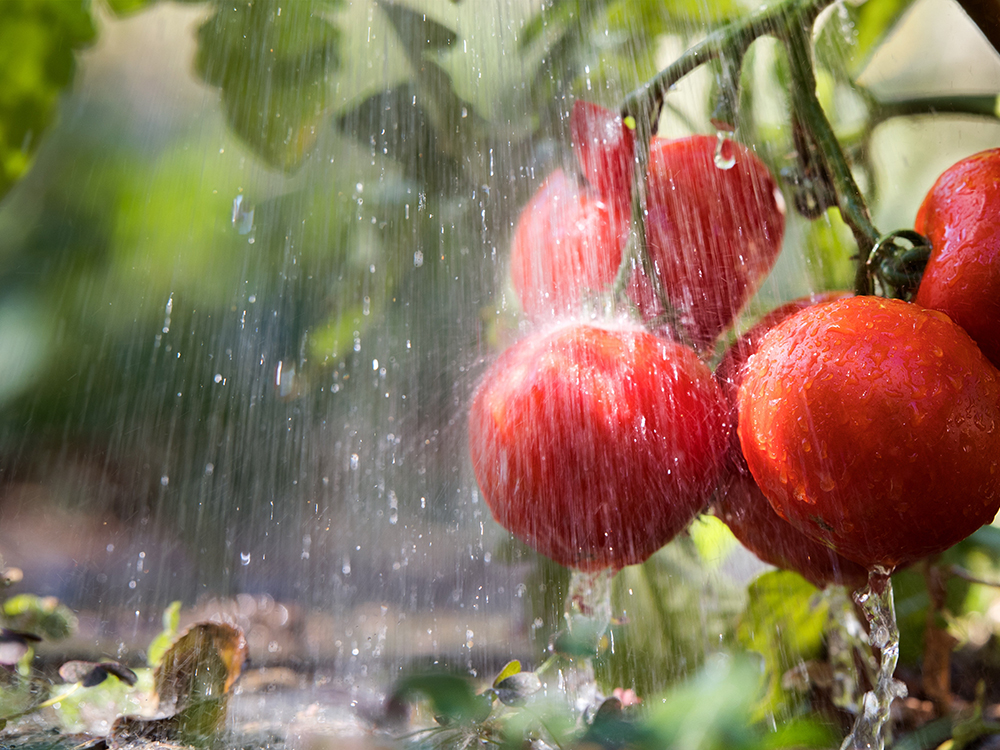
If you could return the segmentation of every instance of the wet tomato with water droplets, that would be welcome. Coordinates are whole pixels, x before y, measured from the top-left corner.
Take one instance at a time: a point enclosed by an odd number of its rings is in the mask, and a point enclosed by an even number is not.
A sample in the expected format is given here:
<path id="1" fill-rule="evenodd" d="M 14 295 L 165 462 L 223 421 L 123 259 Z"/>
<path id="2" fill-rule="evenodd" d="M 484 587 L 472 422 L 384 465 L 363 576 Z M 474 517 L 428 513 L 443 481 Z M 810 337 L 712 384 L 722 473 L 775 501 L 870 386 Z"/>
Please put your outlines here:
<path id="1" fill-rule="evenodd" d="M 589 571 L 641 563 L 685 527 L 706 505 L 716 482 L 729 434 L 722 394 L 711 373 L 691 349 L 663 340 L 624 321 L 598 325 L 573 322 L 531 335 L 505 351 L 482 378 L 473 397 L 469 422 L 471 463 L 486 502 L 498 522 L 537 551 L 566 566 Z"/>
<path id="2" fill-rule="evenodd" d="M 879 565 L 890 570 L 946 549 L 994 518 L 1000 505 L 1000 375 L 965 332 L 944 315 L 903 301 L 868 297 L 852 297 L 801 311 L 769 331 L 749 360 L 738 393 L 738 433 L 744 456 L 755 481 L 778 513 L 802 531 L 869 569 Z"/>
<path id="3" fill-rule="evenodd" d="M 647 241 L 652 260 L 659 273 L 668 302 L 677 310 L 684 333 L 698 346 L 708 346 L 726 329 L 772 268 L 782 246 L 785 217 L 784 200 L 767 167 L 750 151 L 739 143 L 732 143 L 733 166 L 724 170 L 715 165 L 716 137 L 699 135 L 676 140 L 655 139 L 650 151 Z M 647 321 L 664 312 L 643 275 L 635 274 L 630 292 Z"/>
<path id="4" fill-rule="evenodd" d="M 697 346 L 708 346 L 725 330 L 771 269 L 780 250 L 784 228 L 784 204 L 776 184 L 765 165 L 745 147 L 731 143 L 735 165 L 725 170 L 715 166 L 716 139 L 708 135 L 672 140 L 655 137 L 651 144 L 648 178 L 648 206 L 647 244 L 670 304 L 677 310 L 682 331 Z M 571 117 L 571 129 L 583 179 L 579 185 L 561 171 L 552 174 L 521 214 L 515 234 L 511 265 L 513 285 L 527 314 L 536 320 L 578 310 L 587 292 L 601 292 L 613 281 L 627 239 L 630 222 L 631 171 L 634 147 L 632 134 L 613 112 L 578 101 Z M 648 322 L 664 312 L 641 270 L 634 271 L 628 291 Z"/>
<path id="5" fill-rule="evenodd" d="M 628 231 L 628 223 L 621 213 L 561 169 L 551 174 L 521 213 L 517 224 L 511 252 L 511 280 L 525 312 L 533 319 L 563 316 L 580 310 L 587 295 L 602 292 L 615 278 Z"/>
<path id="6" fill-rule="evenodd" d="M 1000 149 L 992 149 L 972 156 L 957 163 L 942 174 L 926 196 L 917 214 L 915 229 L 931 241 L 932 253 L 914 300 L 917 304 L 944 312 L 969 333 L 994 365 L 1000 366 Z"/>
<path id="7" fill-rule="evenodd" d="M 604 199 L 609 200 L 620 206 L 627 212 L 629 207 L 635 143 L 633 131 L 626 127 L 621 116 L 595 104 L 579 100 L 574 105 L 570 118 L 570 130 L 573 147 L 584 178 Z"/>
<path id="8" fill-rule="evenodd" d="M 843 584 L 853 589 L 863 586 L 867 580 L 867 571 L 857 563 L 847 559 L 794 527 L 775 512 L 749 472 L 738 441 L 737 432 L 733 430 L 722 479 L 713 504 L 714 512 L 730 529 L 740 542 L 760 559 L 777 567 L 797 572 L 820 589 L 830 584 Z M 768 313 L 729 348 L 715 372 L 730 407 L 730 422 L 735 425 L 737 421 L 736 396 L 748 360 L 770 329 L 801 310 L 850 296 L 850 292 L 827 292 L 797 299 Z"/>

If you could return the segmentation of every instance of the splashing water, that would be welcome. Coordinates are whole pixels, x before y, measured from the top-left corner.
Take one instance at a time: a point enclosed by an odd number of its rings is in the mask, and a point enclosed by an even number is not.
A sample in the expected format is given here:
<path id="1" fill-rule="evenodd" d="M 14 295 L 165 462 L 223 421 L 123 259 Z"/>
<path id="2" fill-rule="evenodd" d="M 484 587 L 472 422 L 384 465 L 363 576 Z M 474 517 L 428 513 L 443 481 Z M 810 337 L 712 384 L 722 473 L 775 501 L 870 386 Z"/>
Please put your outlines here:
<path id="1" fill-rule="evenodd" d="M 870 682 L 874 683 L 877 666 L 869 651 L 869 641 L 846 588 L 842 586 L 828 586 L 823 593 L 830 603 L 829 623 L 826 637 L 830 661 L 833 669 L 832 701 L 837 707 L 856 715 L 860 710 L 858 689 L 859 681 L 856 668 L 855 653 L 863 656 L 865 670 Z"/>
<path id="2" fill-rule="evenodd" d="M 890 706 L 894 698 L 906 696 L 906 686 L 893 677 L 899 653 L 899 632 L 895 613 L 892 588 L 889 571 L 876 565 L 870 572 L 867 586 L 855 594 L 855 600 L 865 612 L 869 627 L 869 639 L 872 646 L 880 650 L 881 658 L 874 691 L 869 691 L 863 696 L 861 710 L 850 734 L 841 745 L 841 750 L 883 750 L 885 743 L 883 729 L 890 717 Z"/>
<path id="3" fill-rule="evenodd" d="M 572 571 L 564 615 L 566 630 L 557 637 L 554 646 L 556 651 L 570 657 L 567 664 L 559 669 L 558 687 L 567 697 L 578 717 L 585 720 L 598 708 L 604 697 L 597 684 L 593 660 L 601 649 L 611 624 L 611 587 L 614 571 L 607 569 L 587 574 L 577 570 Z"/>
<path id="4" fill-rule="evenodd" d="M 721 170 L 729 170 L 735 166 L 736 160 L 731 138 L 731 133 L 721 130 L 717 131 L 717 141 L 714 156 L 714 163 L 717 168 Z"/>

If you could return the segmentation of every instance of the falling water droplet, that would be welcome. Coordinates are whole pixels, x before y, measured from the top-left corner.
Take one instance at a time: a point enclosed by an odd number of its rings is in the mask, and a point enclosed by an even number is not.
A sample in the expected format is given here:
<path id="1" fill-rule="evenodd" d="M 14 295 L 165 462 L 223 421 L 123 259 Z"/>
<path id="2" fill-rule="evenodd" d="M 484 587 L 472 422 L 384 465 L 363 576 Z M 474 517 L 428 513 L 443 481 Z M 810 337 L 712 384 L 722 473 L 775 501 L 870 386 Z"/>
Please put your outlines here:
<path id="1" fill-rule="evenodd" d="M 721 170 L 728 170 L 735 166 L 736 161 L 734 149 L 730 136 L 731 134 L 725 131 L 719 130 L 717 133 L 717 140 L 714 157 L 714 163 L 717 168 Z"/>
<path id="2" fill-rule="evenodd" d="M 249 235 L 253 228 L 254 208 L 248 205 L 244 206 L 244 195 L 237 195 L 233 202 L 232 215 L 232 225 L 240 235 Z"/>

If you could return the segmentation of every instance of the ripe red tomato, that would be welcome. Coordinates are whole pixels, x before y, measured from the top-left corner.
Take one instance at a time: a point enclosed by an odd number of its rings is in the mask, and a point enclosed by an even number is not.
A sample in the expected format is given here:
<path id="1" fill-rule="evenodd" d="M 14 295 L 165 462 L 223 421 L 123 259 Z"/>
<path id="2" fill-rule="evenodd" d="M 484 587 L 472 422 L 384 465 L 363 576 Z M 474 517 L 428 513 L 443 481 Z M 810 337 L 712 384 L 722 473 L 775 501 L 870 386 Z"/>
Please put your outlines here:
<path id="1" fill-rule="evenodd" d="M 734 470 L 724 470 L 724 476 L 713 504 L 715 513 L 730 529 L 743 546 L 763 561 L 780 568 L 796 572 L 819 589 L 832 584 L 842 584 L 853 590 L 863 587 L 869 578 L 866 569 L 803 533 L 786 521 L 774 511 L 751 475 Z"/>
<path id="2" fill-rule="evenodd" d="M 784 200 L 766 166 L 741 144 L 731 143 L 736 165 L 726 170 L 715 166 L 716 138 L 708 136 L 694 136 L 677 140 L 655 139 L 650 152 L 647 239 L 653 262 L 659 270 L 667 299 L 680 312 L 681 324 L 689 338 L 698 346 L 710 345 L 729 325 L 772 268 L 781 249 L 784 227 Z M 631 293 L 647 321 L 663 313 L 645 278 L 636 274 Z"/>
<path id="3" fill-rule="evenodd" d="M 628 222 L 621 213 L 584 186 L 579 185 L 561 170 L 556 170 L 546 181 L 521 213 L 514 236 L 511 259 L 512 284 L 528 317 L 539 319 L 579 311 L 587 293 L 602 292 L 615 279 L 628 229 Z"/>
<path id="4" fill-rule="evenodd" d="M 737 433 L 733 430 L 722 481 L 714 502 L 715 513 L 731 530 L 740 542 L 760 559 L 778 567 L 797 572 L 820 589 L 834 582 L 854 588 L 862 587 L 868 578 L 866 570 L 798 530 L 775 512 L 749 472 L 739 444 Z M 746 363 L 770 329 L 801 310 L 850 296 L 850 292 L 827 292 L 797 299 L 771 311 L 734 343 L 726 353 L 715 372 L 730 409 L 730 422 L 735 425 L 737 419 L 736 396 L 744 375 Z"/>
<path id="5" fill-rule="evenodd" d="M 917 214 L 915 229 L 931 241 L 932 253 L 914 301 L 920 305 L 944 312 L 969 333 L 994 365 L 1000 366 L 1000 148 L 979 153 L 955 164 L 940 176 L 925 198 Z"/>
<path id="6" fill-rule="evenodd" d="M 621 206 L 627 211 L 631 193 L 631 184 L 634 159 L 634 132 L 625 126 L 620 115 L 594 104 L 578 100 L 574 105 L 570 119 L 570 129 L 573 146 L 584 178 L 602 197 Z"/>
<path id="7" fill-rule="evenodd" d="M 869 297 L 852 297 L 801 311 L 769 331 L 750 360 L 738 392 L 739 438 L 750 471 L 775 510 L 802 531 L 869 569 L 876 565 L 892 569 L 946 549 L 994 518 L 1000 505 L 1000 375 L 969 337 L 945 315 L 903 301 Z"/>
<path id="8" fill-rule="evenodd" d="M 735 426 L 738 418 L 737 407 L 737 391 L 743 379 L 747 361 L 756 351 L 765 335 L 774 327 L 801 310 L 851 296 L 851 291 L 830 291 L 810 295 L 796 299 L 778 307 L 766 314 L 751 328 L 733 343 L 726 352 L 715 371 L 715 375 L 730 407 L 730 422 L 734 427 L 731 436 L 731 453 L 746 472 Z"/>
<path id="9" fill-rule="evenodd" d="M 771 269 L 780 251 L 784 227 L 784 202 L 766 166 L 743 146 L 731 143 L 735 166 L 724 170 L 715 166 L 715 137 L 695 136 L 674 141 L 655 137 L 650 150 L 647 243 L 670 304 L 679 311 L 682 331 L 697 347 L 707 347 L 725 330 Z M 577 311 L 586 291 L 601 291 L 614 280 L 630 225 L 631 172 L 634 148 L 633 134 L 616 114 L 592 104 L 577 102 L 570 118 L 573 143 L 586 184 L 578 186 L 561 171 L 554 172 L 519 217 L 512 253 L 512 282 L 526 312 L 532 318 Z M 636 270 L 628 291 L 647 321 L 663 313 L 642 270 Z"/>
<path id="10" fill-rule="evenodd" d="M 720 467 L 729 432 L 722 395 L 710 372 L 691 349 L 669 342 L 628 324 L 616 322 L 603 326 L 574 322 L 532 335 L 505 351 L 482 379 L 473 397 L 469 424 L 472 465 L 484 497 L 498 523 L 538 551 L 564 565 L 588 571 L 640 563 L 676 535 L 706 506 Z"/>

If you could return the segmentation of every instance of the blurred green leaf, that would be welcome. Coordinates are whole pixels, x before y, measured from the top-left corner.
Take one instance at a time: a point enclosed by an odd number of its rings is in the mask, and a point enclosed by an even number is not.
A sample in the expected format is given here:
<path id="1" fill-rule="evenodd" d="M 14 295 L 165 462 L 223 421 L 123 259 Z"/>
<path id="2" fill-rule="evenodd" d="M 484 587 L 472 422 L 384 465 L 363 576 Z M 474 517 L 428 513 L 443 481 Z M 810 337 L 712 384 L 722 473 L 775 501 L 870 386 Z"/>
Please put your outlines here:
<path id="1" fill-rule="evenodd" d="M 817 35 L 815 49 L 818 62 L 833 73 L 840 81 L 851 82 L 859 76 L 877 49 L 891 34 L 906 12 L 913 4 L 914 0 L 881 0 L 857 5 L 844 4 L 836 6 Z"/>
<path id="2" fill-rule="evenodd" d="M 755 659 L 746 656 L 728 657 L 719 655 L 711 660 L 695 679 L 670 692 L 650 710 L 646 724 L 656 735 L 656 741 L 643 743 L 642 747 L 674 747 L 695 750 L 725 750 L 794 747 L 829 747 L 832 739 L 828 732 L 814 722 L 790 722 L 782 732 L 773 732 L 755 725 L 751 716 L 763 689 L 759 665 Z"/>
<path id="3" fill-rule="evenodd" d="M 515 659 L 508 662 L 501 670 L 498 674 L 493 683 L 494 687 L 507 678 L 515 675 L 521 673 L 522 667 L 520 661 Z"/>
<path id="4" fill-rule="evenodd" d="M 117 16 L 125 16 L 142 10 L 152 3 L 156 2 L 156 0 L 105 0 L 107 7 Z"/>
<path id="5" fill-rule="evenodd" d="M 77 627 L 77 618 L 69 608 L 62 604 L 54 597 L 41 597 L 29 594 L 19 594 L 6 600 L 0 612 L 2 618 L 12 629 L 34 634 L 47 640 L 61 640 L 72 634 Z"/>
<path id="6" fill-rule="evenodd" d="M 397 34 L 410 51 L 411 55 L 415 53 L 419 56 L 425 50 L 436 50 L 452 46 L 458 39 L 457 33 L 429 17 L 426 13 L 419 13 L 407 7 L 387 0 L 379 3 L 379 7 L 389 18 Z"/>
<path id="7" fill-rule="evenodd" d="M 159 666 L 170 646 L 177 638 L 179 625 L 181 605 L 181 601 L 174 601 L 165 609 L 162 620 L 162 630 L 151 642 L 147 650 L 147 664 L 152 667 Z"/>
<path id="8" fill-rule="evenodd" d="M 737 630 L 738 641 L 745 648 L 759 653 L 764 659 L 767 680 L 765 704 L 769 711 L 786 713 L 793 697 L 786 695 L 782 685 L 782 676 L 791 668 L 821 655 L 825 627 L 829 616 L 829 602 L 821 592 L 797 574 L 786 571 L 772 571 L 759 576 L 748 588 L 748 604 Z"/>
<path id="9" fill-rule="evenodd" d="M 341 0 L 301 0 L 291 3 L 274 0 L 255 0 L 235 6 L 219 2 L 214 13 L 197 31 L 198 48 L 195 65 L 197 72 L 207 83 L 221 88 L 224 109 L 231 127 L 268 163 L 287 170 L 296 167 L 315 142 L 330 101 L 331 87 L 328 78 L 339 66 L 340 32 L 333 20 L 333 13 L 341 4 Z"/>
<path id="10" fill-rule="evenodd" d="M 433 712 L 438 722 L 445 726 L 452 724 L 478 723 L 484 720 L 489 713 L 492 706 L 489 696 L 476 694 L 471 683 L 467 678 L 457 675 L 445 673 L 427 673 L 406 676 L 397 682 L 393 692 L 394 697 L 404 701 L 423 698 L 429 701 Z"/>
<path id="11" fill-rule="evenodd" d="M 3 0 L 0 4 L 0 199 L 27 170 L 46 130 L 54 119 L 59 96 L 72 81 L 76 70 L 75 52 L 91 43 L 97 35 L 86 0 Z"/>
<path id="12" fill-rule="evenodd" d="M 850 230 L 843 221 L 838 210 L 830 208 L 824 215 L 808 224 L 804 249 L 810 268 L 810 273 L 817 290 L 853 289 L 855 268 L 852 258 L 858 251 Z"/>

